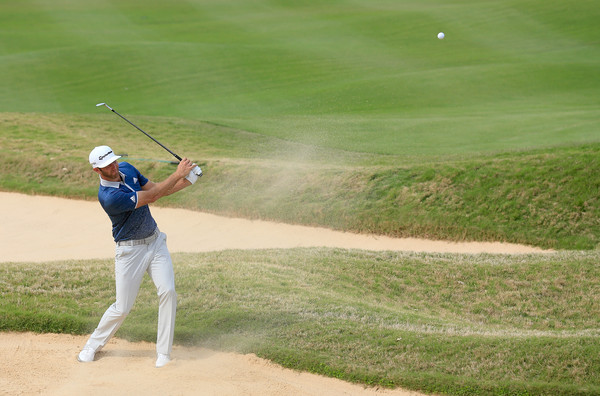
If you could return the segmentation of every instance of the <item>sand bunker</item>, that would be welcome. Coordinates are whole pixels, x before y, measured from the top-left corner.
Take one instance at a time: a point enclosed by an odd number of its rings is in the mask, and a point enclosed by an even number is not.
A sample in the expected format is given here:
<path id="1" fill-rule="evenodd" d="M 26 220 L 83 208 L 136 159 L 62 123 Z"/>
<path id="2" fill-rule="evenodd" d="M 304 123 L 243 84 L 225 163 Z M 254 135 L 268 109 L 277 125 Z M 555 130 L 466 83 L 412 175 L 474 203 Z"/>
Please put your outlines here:
<path id="1" fill-rule="evenodd" d="M 168 244 L 171 252 L 199 252 L 232 249 L 286 248 L 319 246 L 357 249 L 455 253 L 503 253 L 514 254 L 543 252 L 538 248 L 515 244 L 479 242 L 457 243 L 409 238 L 395 238 L 357 234 L 326 229 L 225 217 L 180 209 L 152 207 L 151 211 L 161 230 L 168 235 Z M 3 246 L 0 261 L 45 261 L 71 259 L 109 258 L 114 257 L 114 243 L 112 239 L 110 220 L 97 202 L 70 200 L 60 198 L 0 192 L 0 240 Z"/>
<path id="2" fill-rule="evenodd" d="M 200 348 L 186 348 L 175 345 L 173 352 L 174 362 L 161 369 L 154 368 L 155 346 L 150 343 L 131 343 L 115 338 L 98 354 L 95 362 L 87 364 L 77 363 L 76 356 L 87 340 L 87 336 L 20 333 L 0 333 L 0 354 L 3 368 L 0 372 L 0 394 L 15 395 L 152 395 L 279 395 L 419 395 L 414 392 L 368 388 L 325 377 L 284 369 L 256 356 L 217 352 Z M 352 234 L 325 229 L 229 218 L 191 211 L 153 207 L 152 212 L 162 231 L 168 234 L 170 252 L 196 252 L 231 249 L 285 248 L 319 246 L 374 250 L 468 253 L 540 253 L 541 249 L 519 245 L 499 243 L 453 243 L 412 239 L 400 239 Z M 0 192 L 0 220 L 1 262 L 28 261 L 39 262 L 70 259 L 113 258 L 114 246 L 111 236 L 109 220 L 97 202 L 91 202 Z"/>

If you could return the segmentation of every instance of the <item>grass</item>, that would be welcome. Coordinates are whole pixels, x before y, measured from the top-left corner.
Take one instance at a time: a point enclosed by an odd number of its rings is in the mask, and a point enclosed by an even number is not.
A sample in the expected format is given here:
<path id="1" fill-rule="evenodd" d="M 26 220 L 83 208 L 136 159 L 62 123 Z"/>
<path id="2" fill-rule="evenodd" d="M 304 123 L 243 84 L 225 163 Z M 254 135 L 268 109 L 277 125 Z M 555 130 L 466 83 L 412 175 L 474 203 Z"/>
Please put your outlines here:
<path id="1" fill-rule="evenodd" d="M 429 392 L 456 394 L 594 394 L 600 391 L 599 318 L 589 313 L 599 311 L 597 252 L 567 252 L 550 255 L 461 255 L 350 251 L 335 249 L 292 249 L 288 250 L 240 251 L 174 255 L 179 302 L 175 342 L 256 354 L 286 366 L 363 383 L 387 387 L 402 386 Z M 61 331 L 88 334 L 112 299 L 112 265 L 109 259 L 38 264 L 16 263 L 0 264 L 2 302 L 0 306 L 2 330 Z M 153 341 L 157 307 L 154 286 L 146 278 L 134 309 L 118 334 L 126 339 Z"/>
<path id="2" fill-rule="evenodd" d="M 597 270 L 600 225 L 598 109 L 600 49 L 596 33 L 600 10 L 595 1 L 519 1 L 469 2 L 371 0 L 318 2 L 296 1 L 144 1 L 53 1 L 51 6 L 28 0 L 4 0 L 0 5 L 0 109 L 0 190 L 95 200 L 97 181 L 86 160 L 95 145 L 108 144 L 153 180 L 165 178 L 172 170 L 169 154 L 95 103 L 106 102 L 173 150 L 200 163 L 206 173 L 198 186 L 161 201 L 161 205 L 368 233 L 453 240 L 504 241 L 567 250 L 551 256 L 422 255 L 310 249 L 177 255 L 180 302 L 177 341 L 255 353 L 291 367 L 363 383 L 458 395 L 599 394 Z M 113 298 L 111 265 L 105 260 L 37 264 L 0 264 L 0 325 L 1 329 L 88 333 Z M 146 284 L 134 311 L 119 335 L 149 341 L 156 314 L 152 287 Z M 440 30 L 447 34 L 443 41 L 434 38 Z"/>
<path id="3" fill-rule="evenodd" d="M 258 218 L 367 233 L 461 241 L 505 241 L 558 249 L 597 249 L 600 243 L 598 231 L 600 214 L 599 189 L 599 144 L 565 145 L 552 148 L 504 152 L 468 157 L 460 155 L 439 157 L 423 163 L 423 157 L 386 156 L 337 150 L 291 142 L 216 125 L 178 119 L 144 117 L 135 121 L 176 152 L 183 153 L 198 161 L 206 171 L 198 187 L 163 200 L 160 204 L 247 218 Z M 121 120 L 96 116 L 37 115 L 5 113 L 0 118 L 0 157 L 0 188 L 5 190 L 93 199 L 97 193 L 97 180 L 86 161 L 91 146 L 108 144 L 120 154 L 131 148 L 128 159 L 152 180 L 161 180 L 173 171 L 173 166 L 163 162 L 141 161 L 136 159 L 169 160 L 169 154 Z M 140 146 L 140 138 L 149 141 Z"/>
<path id="4" fill-rule="evenodd" d="M 107 144 L 132 158 L 165 160 L 165 154 L 131 127 L 94 104 L 104 100 L 177 152 L 199 161 L 206 170 L 201 189 L 169 199 L 163 203 L 223 214 L 315 225 L 360 232 L 454 240 L 498 240 L 562 249 L 594 249 L 598 248 L 598 132 L 600 89 L 596 75 L 600 54 L 595 35 L 599 9 L 591 0 L 567 5 L 560 1 L 439 2 L 343 1 L 323 4 L 276 1 L 230 2 L 145 2 L 143 9 L 134 1 L 81 3 L 60 0 L 47 7 L 31 1 L 6 1 L 0 6 L 5 46 L 0 50 L 2 91 L 0 189 L 86 198 L 95 196 L 94 178 L 87 177 L 85 158 L 94 145 Z M 155 180 L 171 171 L 166 164 L 134 163 Z M 445 41 L 434 38 L 441 29 L 447 33 Z"/>
<path id="5" fill-rule="evenodd" d="M 205 121 L 292 141 L 334 149 L 393 155 L 453 155 L 597 141 L 599 83 L 596 77 L 600 56 L 594 21 L 600 17 L 597 5 L 589 0 L 567 5 L 557 0 L 543 2 L 505 0 L 492 2 L 394 1 L 338 1 L 325 3 L 276 1 L 182 2 L 145 1 L 142 9 L 136 1 L 79 2 L 72 0 L 57 0 L 49 7 L 30 0 L 2 2 L 3 46 L 0 65 L 2 111 L 77 114 L 99 113 L 94 104 L 105 101 L 119 111 L 130 116 L 162 116 Z M 446 31 L 446 40 L 435 39 L 439 30 Z"/>

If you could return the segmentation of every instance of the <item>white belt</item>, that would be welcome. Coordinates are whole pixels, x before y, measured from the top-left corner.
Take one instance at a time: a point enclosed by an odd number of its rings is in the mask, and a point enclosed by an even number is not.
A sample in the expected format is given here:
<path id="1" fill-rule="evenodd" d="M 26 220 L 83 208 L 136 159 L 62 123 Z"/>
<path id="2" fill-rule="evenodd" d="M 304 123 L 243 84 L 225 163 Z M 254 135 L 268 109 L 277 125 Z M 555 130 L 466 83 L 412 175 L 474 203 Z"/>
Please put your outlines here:
<path id="1" fill-rule="evenodd" d="M 116 246 L 133 246 L 138 245 L 149 244 L 156 240 L 160 232 L 158 228 L 156 228 L 154 232 L 148 237 L 143 239 L 131 240 L 118 241 Z"/>

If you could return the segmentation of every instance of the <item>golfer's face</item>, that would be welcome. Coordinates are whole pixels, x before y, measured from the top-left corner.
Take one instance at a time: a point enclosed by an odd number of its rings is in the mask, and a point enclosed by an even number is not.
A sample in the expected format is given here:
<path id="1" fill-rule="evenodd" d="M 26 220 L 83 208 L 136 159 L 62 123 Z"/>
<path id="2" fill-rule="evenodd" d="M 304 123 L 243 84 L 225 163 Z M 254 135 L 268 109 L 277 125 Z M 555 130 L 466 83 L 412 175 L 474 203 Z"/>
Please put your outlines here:
<path id="1" fill-rule="evenodd" d="M 120 181 L 119 169 L 118 165 L 118 161 L 115 161 L 103 168 L 98 168 L 101 175 L 103 179 L 110 181 Z"/>

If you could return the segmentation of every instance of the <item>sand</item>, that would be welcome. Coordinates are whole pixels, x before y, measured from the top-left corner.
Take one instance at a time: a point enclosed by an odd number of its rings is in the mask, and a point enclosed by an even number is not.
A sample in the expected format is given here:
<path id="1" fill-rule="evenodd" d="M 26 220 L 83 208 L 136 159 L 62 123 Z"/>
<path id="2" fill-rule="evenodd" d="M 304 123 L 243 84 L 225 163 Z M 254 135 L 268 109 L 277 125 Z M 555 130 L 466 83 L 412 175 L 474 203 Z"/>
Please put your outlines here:
<path id="1" fill-rule="evenodd" d="M 488 242 L 476 242 L 458 243 L 410 238 L 394 238 L 335 231 L 328 229 L 225 217 L 181 209 L 151 207 L 151 211 L 161 230 L 167 234 L 170 252 L 202 252 L 229 249 L 252 249 L 308 247 L 318 246 L 373 250 L 378 251 L 386 250 L 403 251 L 457 253 L 504 253 L 511 254 L 544 252 L 539 248 L 515 244 Z M 39 262 L 70 259 L 114 258 L 114 243 L 112 238 L 110 221 L 98 202 L 71 200 L 53 197 L 37 196 L 0 192 L 0 238 L 2 249 L 0 262 L 19 261 Z"/>
<path id="2" fill-rule="evenodd" d="M 76 355 L 88 338 L 84 336 L 60 335 L 55 334 L 3 333 L 0 338 L 0 354 L 3 358 L 3 367 L 0 371 L 0 395 L 46 395 L 59 396 L 82 395 L 128 395 L 213 395 L 218 396 L 259 395 L 263 396 L 300 395 L 419 395 L 414 392 L 368 388 L 334 379 L 285 369 L 255 356 L 220 352 L 199 348 L 185 348 L 175 345 L 173 351 L 174 361 L 159 370 L 153 366 L 155 359 L 155 345 L 150 343 L 131 343 L 114 337 L 93 362 L 84 364 L 76 361 Z"/>
<path id="3" fill-rule="evenodd" d="M 172 363 L 160 369 L 154 368 L 155 346 L 150 343 L 131 343 L 115 338 L 99 353 L 93 363 L 82 364 L 76 361 L 76 356 L 87 340 L 87 336 L 21 333 L 1 333 L 0 338 L 0 354 L 2 365 L 0 372 L 0 395 L 17 395 L 191 395 L 420 395 L 406 390 L 368 388 L 334 379 L 285 369 L 255 356 L 219 352 L 206 349 L 174 346 Z M 193 211 L 152 207 L 152 212 L 161 230 L 167 233 L 170 252 L 197 252 L 233 249 L 285 248 L 319 246 L 359 249 L 429 252 L 521 254 L 546 252 L 534 247 L 502 243 L 455 243 L 414 239 L 403 239 L 339 232 L 326 229 L 222 217 Z M 112 258 L 114 250 L 109 220 L 97 202 L 82 201 L 0 192 L 0 220 L 1 262 L 40 262 L 70 259 Z"/>

